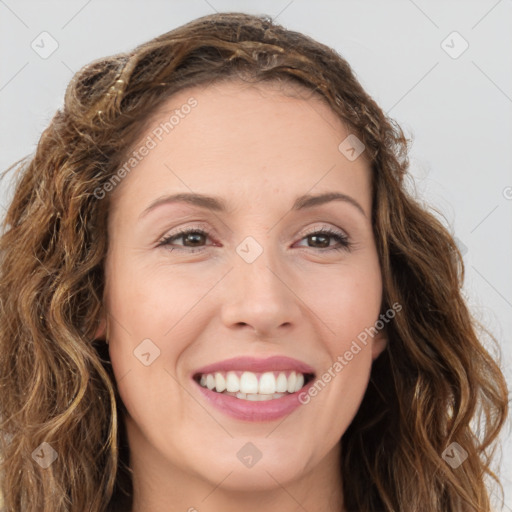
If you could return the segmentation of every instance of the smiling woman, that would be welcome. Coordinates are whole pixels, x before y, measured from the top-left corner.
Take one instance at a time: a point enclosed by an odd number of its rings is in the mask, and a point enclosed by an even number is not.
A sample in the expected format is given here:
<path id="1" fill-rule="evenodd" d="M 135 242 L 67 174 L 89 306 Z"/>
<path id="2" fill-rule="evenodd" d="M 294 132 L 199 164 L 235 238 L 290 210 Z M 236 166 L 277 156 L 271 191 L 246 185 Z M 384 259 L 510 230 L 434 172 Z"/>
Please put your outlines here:
<path id="1" fill-rule="evenodd" d="M 1 459 L 0 485 L 7 511 L 92 511 L 290 511 L 294 510 L 435 512 L 490 511 L 489 494 L 492 449 L 507 414 L 507 389 L 500 368 L 485 349 L 461 292 L 465 266 L 448 229 L 406 193 L 407 139 L 359 85 L 346 61 L 333 50 L 301 34 L 284 29 L 267 18 L 237 13 L 221 13 L 197 19 L 125 53 L 96 61 L 78 72 L 66 91 L 65 104 L 42 135 L 34 158 L 20 164 L 18 178 L 1 239 L 0 397 Z"/>

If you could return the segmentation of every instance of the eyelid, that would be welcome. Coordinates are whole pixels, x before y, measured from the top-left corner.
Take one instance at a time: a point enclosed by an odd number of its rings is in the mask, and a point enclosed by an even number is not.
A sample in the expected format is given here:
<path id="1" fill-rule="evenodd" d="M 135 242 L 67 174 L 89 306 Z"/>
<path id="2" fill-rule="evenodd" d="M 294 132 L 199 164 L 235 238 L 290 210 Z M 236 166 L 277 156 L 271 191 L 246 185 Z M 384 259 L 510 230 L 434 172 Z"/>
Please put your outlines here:
<path id="1" fill-rule="evenodd" d="M 343 229 L 324 222 L 319 225 L 321 226 L 315 225 L 304 232 L 301 236 L 301 238 L 317 232 L 317 231 L 325 229 L 326 230 L 335 231 L 349 238 L 349 235 L 347 231 Z"/>
<path id="2" fill-rule="evenodd" d="M 196 229 L 200 230 L 207 231 L 209 236 L 213 233 L 215 233 L 215 229 L 208 223 L 200 221 L 192 221 L 184 223 L 186 224 L 164 231 L 166 232 L 163 235 L 159 237 L 159 240 L 170 237 L 175 235 L 180 234 L 180 232 L 192 230 Z"/>
<path id="3" fill-rule="evenodd" d="M 205 222 L 199 222 L 196 224 L 193 220 L 191 225 L 187 224 L 183 227 L 179 227 L 159 237 L 158 242 L 180 234 L 185 231 L 188 231 L 196 229 L 205 231 L 210 238 L 212 234 L 216 237 L 216 232 L 211 226 L 211 225 Z M 315 224 L 304 232 L 299 232 L 296 236 L 300 236 L 301 240 L 304 237 L 323 229 L 340 231 L 340 233 L 348 238 L 351 238 L 347 230 L 337 227 L 325 222 L 320 222 L 320 225 Z"/>
<path id="4" fill-rule="evenodd" d="M 165 246 L 165 242 L 171 239 L 187 233 L 191 231 L 196 231 L 203 232 L 207 238 L 211 240 L 216 238 L 215 230 L 208 224 L 204 222 L 200 222 L 196 224 L 195 223 L 191 224 L 187 223 L 185 226 L 181 226 L 167 232 L 163 235 L 158 238 L 157 247 Z"/>
<path id="5" fill-rule="evenodd" d="M 319 225 L 315 225 L 307 229 L 306 231 L 296 235 L 297 240 L 294 244 L 299 243 L 311 235 L 321 233 L 328 237 L 338 239 L 337 246 L 324 248 L 304 247 L 298 247 L 302 249 L 310 249 L 317 252 L 327 254 L 332 251 L 339 251 L 344 250 L 348 252 L 354 248 L 355 244 L 348 233 L 339 227 L 323 222 Z M 177 250 L 181 252 L 196 253 L 203 252 L 210 246 L 206 245 L 200 246 L 196 248 L 184 246 L 172 247 L 170 241 L 174 239 L 178 239 L 192 232 L 196 232 L 200 233 L 208 239 L 214 240 L 216 236 L 214 229 L 210 227 L 207 223 L 202 222 L 195 225 L 188 225 L 182 226 L 160 238 L 157 247 L 163 247 L 171 250 Z"/>

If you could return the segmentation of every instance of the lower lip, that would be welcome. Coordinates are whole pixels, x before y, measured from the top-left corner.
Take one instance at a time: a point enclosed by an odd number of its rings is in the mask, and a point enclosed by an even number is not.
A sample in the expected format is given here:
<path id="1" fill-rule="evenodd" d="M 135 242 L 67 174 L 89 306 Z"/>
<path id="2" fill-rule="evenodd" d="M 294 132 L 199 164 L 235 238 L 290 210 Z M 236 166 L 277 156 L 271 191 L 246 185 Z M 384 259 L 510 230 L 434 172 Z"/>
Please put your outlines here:
<path id="1" fill-rule="evenodd" d="M 303 404 L 299 400 L 299 395 L 307 392 L 310 386 L 314 384 L 314 378 L 297 392 L 279 398 L 266 401 L 250 401 L 215 392 L 201 386 L 194 380 L 194 384 L 199 387 L 201 392 L 210 404 L 224 413 L 236 419 L 255 422 L 259 422 L 276 420 L 289 414 Z"/>

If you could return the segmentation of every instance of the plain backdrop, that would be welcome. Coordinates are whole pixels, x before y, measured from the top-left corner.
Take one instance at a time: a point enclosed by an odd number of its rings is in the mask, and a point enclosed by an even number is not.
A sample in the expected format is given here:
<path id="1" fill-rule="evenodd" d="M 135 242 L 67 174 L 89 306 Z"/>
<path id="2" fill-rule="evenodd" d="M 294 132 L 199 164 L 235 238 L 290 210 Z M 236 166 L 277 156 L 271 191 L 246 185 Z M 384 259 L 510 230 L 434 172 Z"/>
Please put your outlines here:
<path id="1" fill-rule="evenodd" d="M 503 369 L 512 388 L 512 29 L 512 0 L 448 1 L 405 0 L 395 1 L 308 1 L 304 0 L 234 1 L 217 0 L 131 1 L 96 0 L 46 1 L 0 0 L 0 130 L 1 138 L 0 171 L 34 151 L 42 131 L 62 104 L 64 91 L 73 74 L 90 61 L 106 55 L 129 50 L 138 44 L 198 17 L 218 11 L 236 11 L 269 15 L 288 28 L 305 33 L 334 48 L 349 61 L 362 84 L 384 110 L 399 122 L 412 142 L 411 150 L 411 190 L 442 215 L 444 223 L 456 237 L 464 256 L 466 275 L 464 290 L 474 314 L 493 334 L 501 344 Z M 505 487 L 505 511 L 512 511 L 512 446 L 510 420 L 503 433 L 501 477 Z M 12 191 L 4 179 L 0 191 L 0 213 L 2 217 Z"/>

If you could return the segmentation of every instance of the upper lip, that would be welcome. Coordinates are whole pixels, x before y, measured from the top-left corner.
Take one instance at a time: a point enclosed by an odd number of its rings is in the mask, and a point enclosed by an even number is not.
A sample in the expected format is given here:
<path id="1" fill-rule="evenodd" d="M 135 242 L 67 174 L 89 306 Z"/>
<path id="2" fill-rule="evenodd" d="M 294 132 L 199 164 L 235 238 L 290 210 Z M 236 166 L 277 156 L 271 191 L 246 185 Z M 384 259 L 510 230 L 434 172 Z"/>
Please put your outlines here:
<path id="1" fill-rule="evenodd" d="M 245 371 L 260 372 L 286 370 L 292 370 L 306 374 L 314 374 L 314 369 L 309 365 L 296 359 L 285 356 L 280 356 L 276 355 L 268 358 L 258 358 L 247 356 L 237 357 L 217 362 L 207 365 L 195 370 L 194 375 L 211 373 L 225 371 Z"/>

